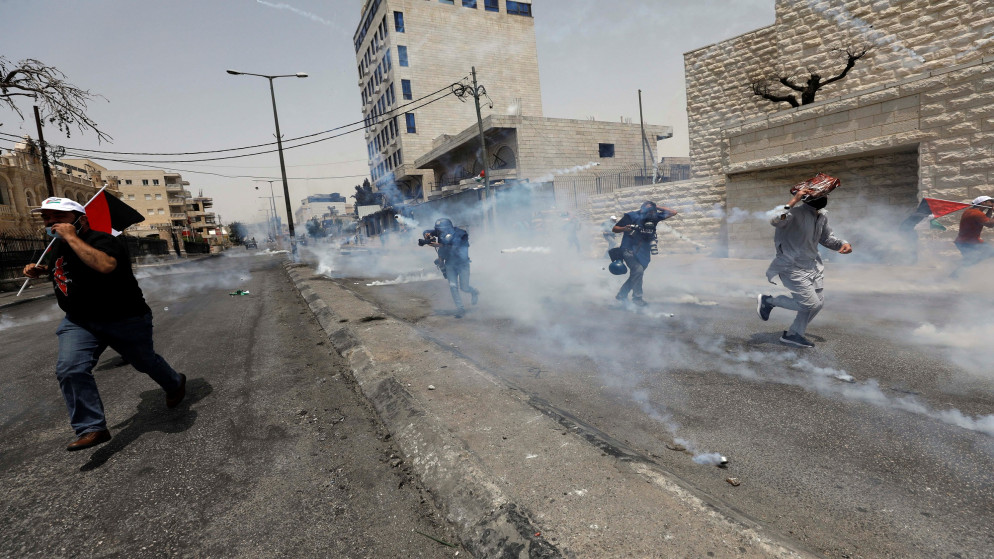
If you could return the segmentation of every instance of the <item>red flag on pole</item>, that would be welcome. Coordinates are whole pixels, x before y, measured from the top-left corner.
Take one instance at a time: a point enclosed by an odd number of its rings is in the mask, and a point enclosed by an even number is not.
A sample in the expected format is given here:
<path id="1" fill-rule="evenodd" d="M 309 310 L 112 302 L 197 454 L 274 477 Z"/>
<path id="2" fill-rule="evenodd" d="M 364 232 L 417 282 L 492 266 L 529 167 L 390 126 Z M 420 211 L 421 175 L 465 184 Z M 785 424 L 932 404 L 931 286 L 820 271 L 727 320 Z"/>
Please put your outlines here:
<path id="1" fill-rule="evenodd" d="M 112 195 L 107 194 L 103 189 L 84 206 L 91 229 L 103 232 L 117 236 L 128 227 L 136 223 L 142 222 L 146 219 L 136 210 Z"/>
<path id="2" fill-rule="evenodd" d="M 923 198 L 923 201 L 926 202 L 931 212 L 934 217 L 940 217 L 959 210 L 971 207 L 971 203 L 962 203 L 945 200 L 928 198 Z"/>

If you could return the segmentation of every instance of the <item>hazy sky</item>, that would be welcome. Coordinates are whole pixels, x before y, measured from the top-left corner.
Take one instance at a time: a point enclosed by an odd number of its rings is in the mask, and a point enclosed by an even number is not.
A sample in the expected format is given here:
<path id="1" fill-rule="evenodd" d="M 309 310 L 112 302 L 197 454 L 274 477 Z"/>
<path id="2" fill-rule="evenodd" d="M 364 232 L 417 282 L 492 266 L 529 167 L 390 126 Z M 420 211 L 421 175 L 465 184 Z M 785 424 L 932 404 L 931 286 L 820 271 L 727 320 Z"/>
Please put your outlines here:
<path id="1" fill-rule="evenodd" d="M 72 83 L 106 97 L 91 104 L 89 114 L 115 140 L 98 146 L 94 134 L 74 132 L 68 140 L 47 126 L 45 139 L 65 146 L 131 152 L 185 152 L 239 147 L 275 141 L 268 82 L 262 78 L 227 75 L 226 68 L 263 74 L 309 73 L 308 79 L 282 78 L 275 81 L 281 130 L 285 138 L 298 137 L 362 120 L 353 38 L 362 0 L 177 0 L 161 1 L 139 0 L 0 0 L 0 53 L 13 61 L 32 57 L 61 69 Z M 661 155 L 686 156 L 688 151 L 683 53 L 768 25 L 774 22 L 774 0 L 533 0 L 544 116 L 617 121 L 622 116 L 638 121 L 637 89 L 642 89 L 645 122 L 674 126 L 675 137 L 660 144 Z M 269 184 L 233 175 L 280 177 L 278 159 L 275 153 L 225 161 L 151 164 L 181 172 L 193 191 L 215 198 L 215 210 L 225 221 L 263 221 Z M 368 172 L 364 135 L 360 132 L 285 152 L 293 208 L 308 194 L 334 192 L 350 195 Z M 0 132 L 36 135 L 33 121 L 21 122 L 15 113 L 0 108 Z M 127 164 L 96 160 L 109 169 L 131 168 Z M 211 156 L 180 156 L 166 159 L 186 159 Z M 10 142 L 0 141 L 0 148 L 11 148 Z"/>

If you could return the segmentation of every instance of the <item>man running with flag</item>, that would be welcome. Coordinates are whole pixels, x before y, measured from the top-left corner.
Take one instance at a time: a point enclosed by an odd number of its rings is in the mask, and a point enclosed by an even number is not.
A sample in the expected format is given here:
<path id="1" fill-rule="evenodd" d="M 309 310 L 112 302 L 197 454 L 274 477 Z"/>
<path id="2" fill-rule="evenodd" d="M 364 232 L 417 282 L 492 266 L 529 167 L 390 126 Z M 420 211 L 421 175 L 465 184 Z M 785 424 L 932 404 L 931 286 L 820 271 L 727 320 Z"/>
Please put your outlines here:
<path id="1" fill-rule="evenodd" d="M 143 220 L 143 216 L 102 189 L 85 207 L 67 198 L 48 197 L 33 213 L 41 213 L 47 233 L 54 238 L 49 257 L 50 265 L 28 264 L 22 272 L 31 279 L 50 273 L 59 306 L 67 314 L 56 331 L 59 341 L 59 354 L 56 366 L 56 373 L 68 410 L 70 422 L 78 438 L 66 448 L 70 451 L 83 449 L 111 440 L 101 400 L 92 371 L 104 349 L 110 346 L 136 369 L 148 375 L 164 389 L 167 408 L 176 407 L 185 397 L 186 376 L 176 373 L 154 350 L 152 336 L 152 315 L 132 270 L 126 245 L 112 234 Z"/>
<path id="2" fill-rule="evenodd" d="M 980 237 L 984 228 L 994 227 L 994 219 L 990 219 L 994 211 L 994 198 L 987 196 L 979 196 L 972 201 L 970 207 L 963 212 L 960 220 L 959 233 L 954 243 L 960 251 L 963 257 L 960 266 L 951 274 L 955 279 L 964 268 L 972 266 L 994 255 L 994 251 Z"/>

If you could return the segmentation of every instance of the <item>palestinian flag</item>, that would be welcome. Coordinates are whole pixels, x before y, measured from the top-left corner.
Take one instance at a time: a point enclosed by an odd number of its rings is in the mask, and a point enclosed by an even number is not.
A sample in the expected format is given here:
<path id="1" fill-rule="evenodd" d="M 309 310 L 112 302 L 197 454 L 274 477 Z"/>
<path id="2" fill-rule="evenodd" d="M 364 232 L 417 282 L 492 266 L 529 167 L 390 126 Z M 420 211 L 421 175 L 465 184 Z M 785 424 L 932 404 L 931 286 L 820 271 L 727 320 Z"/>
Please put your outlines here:
<path id="1" fill-rule="evenodd" d="M 94 197 L 90 199 L 84 207 L 91 229 L 118 236 L 129 226 L 144 221 L 145 217 L 136 210 L 112 195 L 111 196 L 102 188 Z"/>
<path id="2" fill-rule="evenodd" d="M 922 204 L 927 204 L 927 205 L 931 213 L 934 217 L 940 217 L 959 210 L 971 207 L 970 203 L 953 202 L 952 201 L 928 198 L 922 198 Z"/>
<path id="3" fill-rule="evenodd" d="M 478 183 L 480 183 L 484 182 L 485 178 L 485 170 L 481 170 L 481 173 L 477 176 L 476 176 L 474 180 Z"/>

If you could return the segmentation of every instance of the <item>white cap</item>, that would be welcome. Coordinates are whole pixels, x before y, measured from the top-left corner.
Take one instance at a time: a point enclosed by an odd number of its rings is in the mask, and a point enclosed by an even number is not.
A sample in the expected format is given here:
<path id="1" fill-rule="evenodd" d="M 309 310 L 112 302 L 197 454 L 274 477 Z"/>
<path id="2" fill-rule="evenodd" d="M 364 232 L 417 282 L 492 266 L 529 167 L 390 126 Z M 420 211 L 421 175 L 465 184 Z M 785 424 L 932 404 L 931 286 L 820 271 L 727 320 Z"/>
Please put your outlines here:
<path id="1" fill-rule="evenodd" d="M 30 213 L 37 213 L 46 210 L 73 212 L 85 213 L 85 208 L 77 202 L 67 198 L 49 197 L 44 200 L 39 208 L 32 209 Z"/>
<path id="2" fill-rule="evenodd" d="M 992 197 L 984 195 L 985 196 L 980 196 L 973 199 L 972 204 L 973 205 L 979 205 L 985 202 L 989 201 L 994 200 Z"/>
<path id="3" fill-rule="evenodd" d="M 613 220 L 618 221 L 616 220 L 620 219 L 615 216 L 614 215 L 610 216 L 610 219 Z"/>

